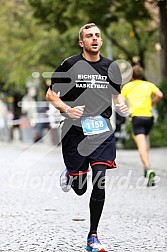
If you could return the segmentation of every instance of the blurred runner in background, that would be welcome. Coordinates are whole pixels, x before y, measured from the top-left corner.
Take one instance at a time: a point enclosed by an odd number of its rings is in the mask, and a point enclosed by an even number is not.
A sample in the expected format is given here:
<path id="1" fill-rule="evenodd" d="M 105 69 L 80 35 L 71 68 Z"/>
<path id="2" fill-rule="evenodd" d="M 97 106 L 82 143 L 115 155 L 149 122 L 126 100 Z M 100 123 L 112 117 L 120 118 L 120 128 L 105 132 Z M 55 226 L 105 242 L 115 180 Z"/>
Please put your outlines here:
<path id="1" fill-rule="evenodd" d="M 144 175 L 148 180 L 147 185 L 150 186 L 154 185 L 154 181 L 155 173 L 153 169 L 151 169 L 149 159 L 149 151 L 148 140 L 149 134 L 154 122 L 153 111 L 153 106 L 162 99 L 163 95 L 159 88 L 152 83 L 144 80 L 144 73 L 143 68 L 136 64 L 133 68 L 133 77 L 132 81 L 124 85 L 121 91 L 122 95 L 124 98 L 129 108 L 131 119 L 133 131 L 133 137 L 138 149 L 141 160 L 143 164 L 144 170 Z"/>

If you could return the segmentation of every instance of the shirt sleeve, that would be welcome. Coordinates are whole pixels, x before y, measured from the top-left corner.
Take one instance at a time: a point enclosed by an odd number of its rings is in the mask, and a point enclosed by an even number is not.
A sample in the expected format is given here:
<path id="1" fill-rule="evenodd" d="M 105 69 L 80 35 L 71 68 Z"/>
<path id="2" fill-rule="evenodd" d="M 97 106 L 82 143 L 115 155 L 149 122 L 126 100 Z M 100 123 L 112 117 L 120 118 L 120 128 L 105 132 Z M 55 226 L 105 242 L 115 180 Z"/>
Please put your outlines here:
<path id="1" fill-rule="evenodd" d="M 118 66 L 115 62 L 112 62 L 109 67 L 108 72 L 109 81 L 112 87 L 112 94 L 118 95 L 117 94 L 121 93 L 122 78 L 120 70 Z"/>
<path id="2" fill-rule="evenodd" d="M 158 90 L 159 92 L 159 88 L 154 84 L 151 84 L 151 88 L 152 94 L 153 96 Z"/>
<path id="3" fill-rule="evenodd" d="M 69 78 L 63 73 L 65 73 L 69 70 L 70 66 L 71 65 L 69 65 L 67 60 L 64 60 L 62 63 L 55 71 L 52 75 L 51 80 L 51 90 L 55 91 L 57 94 L 57 92 L 61 92 L 62 87 L 63 89 L 64 84 L 69 82 Z"/>
<path id="4" fill-rule="evenodd" d="M 126 88 L 124 85 L 121 90 L 121 94 L 124 99 L 126 99 L 127 95 Z M 125 83 L 125 85 L 126 85 L 126 84 Z"/>

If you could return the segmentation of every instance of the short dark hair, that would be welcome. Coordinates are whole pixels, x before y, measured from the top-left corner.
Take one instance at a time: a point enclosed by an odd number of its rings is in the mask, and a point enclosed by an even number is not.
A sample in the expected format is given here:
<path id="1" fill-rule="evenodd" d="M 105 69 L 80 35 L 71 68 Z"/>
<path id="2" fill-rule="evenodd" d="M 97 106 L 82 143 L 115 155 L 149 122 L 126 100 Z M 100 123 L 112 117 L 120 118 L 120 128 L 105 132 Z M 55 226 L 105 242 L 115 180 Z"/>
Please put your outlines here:
<path id="1" fill-rule="evenodd" d="M 94 23 L 89 23 L 87 24 L 86 24 L 80 28 L 79 35 L 79 40 L 82 40 L 83 38 L 83 33 L 84 29 L 88 29 L 94 27 L 99 27 Z"/>
<path id="2" fill-rule="evenodd" d="M 138 79 L 142 80 L 144 77 L 144 71 L 142 67 L 138 65 L 134 65 L 136 66 L 133 66 L 133 79 Z"/>

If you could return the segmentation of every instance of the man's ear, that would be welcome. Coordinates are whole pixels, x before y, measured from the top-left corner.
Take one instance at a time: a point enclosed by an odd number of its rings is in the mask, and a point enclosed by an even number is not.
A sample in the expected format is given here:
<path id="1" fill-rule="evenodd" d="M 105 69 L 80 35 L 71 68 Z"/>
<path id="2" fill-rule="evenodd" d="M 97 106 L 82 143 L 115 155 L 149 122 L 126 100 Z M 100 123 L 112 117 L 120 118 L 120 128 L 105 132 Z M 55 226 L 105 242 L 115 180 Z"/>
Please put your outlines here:
<path id="1" fill-rule="evenodd" d="M 78 42 L 80 47 L 83 48 L 83 41 L 79 40 L 81 41 Z"/>
<path id="2" fill-rule="evenodd" d="M 103 44 L 103 40 L 101 38 L 101 47 Z"/>

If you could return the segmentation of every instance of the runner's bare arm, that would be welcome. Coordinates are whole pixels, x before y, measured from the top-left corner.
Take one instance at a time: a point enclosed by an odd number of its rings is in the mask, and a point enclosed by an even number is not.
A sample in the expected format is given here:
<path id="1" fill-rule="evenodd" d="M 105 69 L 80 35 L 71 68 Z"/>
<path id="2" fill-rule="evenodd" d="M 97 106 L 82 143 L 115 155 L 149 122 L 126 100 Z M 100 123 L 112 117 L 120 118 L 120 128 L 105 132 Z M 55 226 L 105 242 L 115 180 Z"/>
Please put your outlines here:
<path id="1" fill-rule="evenodd" d="M 117 94 L 119 95 L 112 95 L 113 101 L 115 106 L 118 111 L 116 112 L 120 113 L 119 112 L 125 115 L 127 115 L 129 111 L 128 112 L 128 107 L 125 102 L 121 94 Z"/>
<path id="2" fill-rule="evenodd" d="M 76 106 L 72 108 L 62 101 L 59 97 L 56 92 L 53 91 L 49 88 L 46 94 L 46 100 L 50 102 L 51 102 L 51 104 L 61 112 L 63 113 L 67 113 L 69 116 L 70 117 L 74 119 L 78 119 L 82 116 L 84 109 L 85 106 L 84 105 L 82 106 Z"/>
<path id="3" fill-rule="evenodd" d="M 152 106 L 153 106 L 160 101 L 163 97 L 163 93 L 159 90 L 157 91 L 156 91 L 152 100 Z"/>

